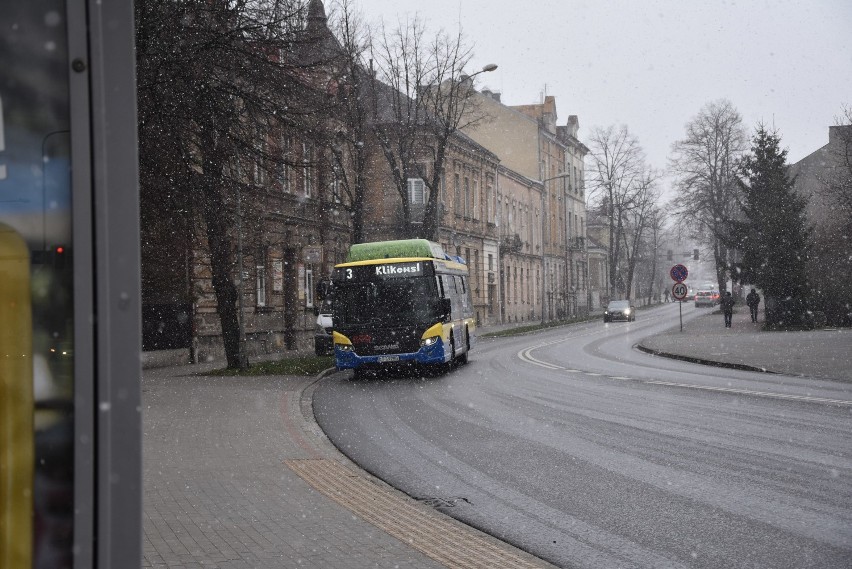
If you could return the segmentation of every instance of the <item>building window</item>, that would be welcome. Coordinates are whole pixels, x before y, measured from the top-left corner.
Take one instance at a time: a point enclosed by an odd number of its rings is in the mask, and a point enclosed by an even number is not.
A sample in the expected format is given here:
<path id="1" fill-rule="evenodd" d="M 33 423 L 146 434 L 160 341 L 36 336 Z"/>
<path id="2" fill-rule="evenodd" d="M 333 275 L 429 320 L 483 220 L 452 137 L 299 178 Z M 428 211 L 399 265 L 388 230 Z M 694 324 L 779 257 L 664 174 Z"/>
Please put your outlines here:
<path id="1" fill-rule="evenodd" d="M 479 202 L 479 197 L 478 193 L 479 191 L 479 187 L 478 180 L 474 178 L 473 183 L 472 200 L 472 207 L 471 216 L 474 220 L 479 218 L 478 212 Z"/>
<path id="2" fill-rule="evenodd" d="M 260 185 L 265 184 L 267 179 L 266 174 L 267 141 L 266 135 L 260 128 L 256 132 L 255 150 L 257 155 L 254 163 L 252 175 L 254 183 Z"/>
<path id="3" fill-rule="evenodd" d="M 513 299 L 513 303 L 517 304 L 518 294 L 517 282 L 518 276 L 518 271 L 515 265 L 513 275 L 513 294 L 512 292 Z"/>
<path id="4" fill-rule="evenodd" d="M 304 197 L 312 197 L 313 174 L 312 157 L 312 148 L 310 144 L 304 141 L 302 145 L 303 159 L 302 161 L 303 165 L 303 181 Z"/>
<path id="5" fill-rule="evenodd" d="M 489 271 L 493 271 L 493 256 L 492 254 L 488 254 L 488 269 Z"/>
<path id="6" fill-rule="evenodd" d="M 334 203 L 341 203 L 341 178 L 339 168 L 339 166 L 335 164 L 332 168 L 332 172 L 331 189 L 332 199 Z"/>
<path id="7" fill-rule="evenodd" d="M 283 191 L 289 194 L 292 190 L 292 169 L 291 165 L 292 161 L 292 140 L 288 135 L 281 138 L 281 149 L 282 155 L 279 167 L 278 177 Z"/>
<path id="8" fill-rule="evenodd" d="M 266 293 L 267 289 L 265 265 L 264 265 L 262 260 L 256 264 L 256 305 L 259 307 L 266 307 Z"/>
<path id="9" fill-rule="evenodd" d="M 313 273 L 312 269 L 306 269 L 305 274 L 305 282 L 304 284 L 305 289 L 306 308 L 313 308 L 314 304 L 314 284 Z"/>
<path id="10" fill-rule="evenodd" d="M 471 213 L 471 196 L 470 181 L 469 177 L 465 176 L 464 181 L 464 217 L 470 217 Z"/>
<path id="11" fill-rule="evenodd" d="M 481 272 L 479 269 L 479 250 L 475 248 L 474 252 L 473 273 L 474 277 L 473 281 L 474 281 L 475 290 L 479 291 L 479 283 Z M 479 294 L 477 291 L 477 297 Z"/>
<path id="12" fill-rule="evenodd" d="M 461 202 L 462 191 L 460 183 L 460 175 L 457 171 L 454 175 L 454 210 L 456 215 L 462 215 L 462 200 Z"/>
<path id="13" fill-rule="evenodd" d="M 426 194 L 424 181 L 420 178 L 408 178 L 407 182 L 409 202 L 412 204 L 422 204 L 426 203 Z"/>

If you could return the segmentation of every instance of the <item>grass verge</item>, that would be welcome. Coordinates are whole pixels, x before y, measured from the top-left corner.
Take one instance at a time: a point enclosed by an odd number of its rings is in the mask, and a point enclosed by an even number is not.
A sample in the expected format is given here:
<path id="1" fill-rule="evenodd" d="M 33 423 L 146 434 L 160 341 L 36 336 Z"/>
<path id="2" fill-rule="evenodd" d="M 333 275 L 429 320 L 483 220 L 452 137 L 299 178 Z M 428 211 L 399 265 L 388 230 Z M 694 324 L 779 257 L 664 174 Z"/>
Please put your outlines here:
<path id="1" fill-rule="evenodd" d="M 227 376 L 251 376 L 274 375 L 299 375 L 308 376 L 315 375 L 335 365 L 333 356 L 303 356 L 283 359 L 276 361 L 261 362 L 251 365 L 247 369 L 225 368 L 212 371 L 204 375 Z"/>
<path id="2" fill-rule="evenodd" d="M 529 325 L 525 325 L 493 332 L 478 334 L 479 337 L 503 337 L 519 335 L 546 329 L 580 323 L 599 320 L 602 317 L 599 315 L 592 315 L 575 318 L 553 321 Z"/>

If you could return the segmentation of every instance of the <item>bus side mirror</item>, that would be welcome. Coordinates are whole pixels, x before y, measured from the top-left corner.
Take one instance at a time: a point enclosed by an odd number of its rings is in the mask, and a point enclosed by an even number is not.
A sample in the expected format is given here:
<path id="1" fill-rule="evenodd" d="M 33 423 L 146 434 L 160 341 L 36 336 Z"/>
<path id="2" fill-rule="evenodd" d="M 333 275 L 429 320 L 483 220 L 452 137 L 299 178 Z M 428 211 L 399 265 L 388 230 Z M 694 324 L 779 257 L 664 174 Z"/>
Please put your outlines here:
<path id="1" fill-rule="evenodd" d="M 443 321 L 450 317 L 452 312 L 451 303 L 451 299 L 442 298 L 439 302 L 440 310 L 440 316 Z"/>

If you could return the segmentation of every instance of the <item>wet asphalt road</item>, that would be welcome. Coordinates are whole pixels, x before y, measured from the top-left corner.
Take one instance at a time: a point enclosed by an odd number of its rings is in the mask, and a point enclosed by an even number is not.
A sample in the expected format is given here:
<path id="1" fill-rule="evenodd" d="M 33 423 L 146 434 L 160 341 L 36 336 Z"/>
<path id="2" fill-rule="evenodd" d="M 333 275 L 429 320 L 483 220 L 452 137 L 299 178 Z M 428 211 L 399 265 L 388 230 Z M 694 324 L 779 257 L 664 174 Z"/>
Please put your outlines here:
<path id="1" fill-rule="evenodd" d="M 518 337 L 480 340 L 466 365 L 438 378 L 388 377 L 351 382 L 348 372 L 328 377 L 314 395 L 314 413 L 329 438 L 357 464 L 412 496 L 437 503 L 444 512 L 563 567 L 852 567 L 852 404 L 850 384 L 706 367 L 641 354 L 631 347 L 642 338 L 675 324 L 678 310 L 672 305 L 641 312 L 636 323 L 592 323 Z M 684 308 L 687 321 L 698 312 Z"/>

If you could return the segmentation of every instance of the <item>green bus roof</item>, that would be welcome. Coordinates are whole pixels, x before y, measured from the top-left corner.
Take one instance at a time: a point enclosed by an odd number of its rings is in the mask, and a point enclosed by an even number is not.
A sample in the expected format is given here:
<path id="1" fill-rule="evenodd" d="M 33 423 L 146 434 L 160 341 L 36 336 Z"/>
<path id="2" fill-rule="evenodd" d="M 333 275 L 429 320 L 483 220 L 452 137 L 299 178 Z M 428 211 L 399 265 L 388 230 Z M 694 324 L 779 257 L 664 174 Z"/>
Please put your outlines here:
<path id="1" fill-rule="evenodd" d="M 408 239 L 404 240 L 396 240 L 354 244 L 350 246 L 347 262 L 354 262 L 389 258 L 414 258 L 418 257 L 429 258 L 445 259 L 446 255 L 440 245 L 425 239 Z"/>

